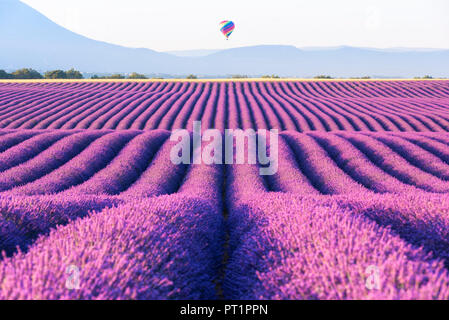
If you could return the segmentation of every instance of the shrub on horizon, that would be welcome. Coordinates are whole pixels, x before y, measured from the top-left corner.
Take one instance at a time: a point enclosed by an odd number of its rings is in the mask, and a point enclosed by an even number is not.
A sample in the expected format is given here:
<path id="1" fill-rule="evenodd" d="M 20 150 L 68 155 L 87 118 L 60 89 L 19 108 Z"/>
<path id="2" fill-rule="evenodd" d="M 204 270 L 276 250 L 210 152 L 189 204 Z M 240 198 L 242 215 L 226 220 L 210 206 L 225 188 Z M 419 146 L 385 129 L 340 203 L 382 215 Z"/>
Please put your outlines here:
<path id="1" fill-rule="evenodd" d="M 275 79 L 279 79 L 281 78 L 277 75 L 273 75 L 275 74 L 271 75 L 264 75 L 260 78 L 266 78 Z"/>
<path id="2" fill-rule="evenodd" d="M 195 75 L 191 74 L 187 76 L 186 79 L 197 79 L 199 78 Z"/>
<path id="3" fill-rule="evenodd" d="M 237 79 L 248 78 L 248 76 L 246 75 L 240 75 L 236 74 L 238 75 L 233 75 L 232 74 L 231 79 Z"/>
<path id="4" fill-rule="evenodd" d="M 106 76 L 99 76 L 95 74 L 96 75 L 91 76 L 90 80 L 91 79 L 125 79 L 125 76 L 124 76 L 120 74 L 114 74 Z"/>
<path id="5" fill-rule="evenodd" d="M 125 76 L 124 76 L 120 74 L 112 74 L 112 75 L 104 77 L 106 79 L 125 79 Z"/>
<path id="6" fill-rule="evenodd" d="M 331 76 L 327 75 L 317 75 L 319 76 L 315 76 L 314 79 L 333 79 Z"/>
<path id="7" fill-rule="evenodd" d="M 148 79 L 145 75 L 134 72 L 132 73 L 128 76 L 128 79 Z"/>

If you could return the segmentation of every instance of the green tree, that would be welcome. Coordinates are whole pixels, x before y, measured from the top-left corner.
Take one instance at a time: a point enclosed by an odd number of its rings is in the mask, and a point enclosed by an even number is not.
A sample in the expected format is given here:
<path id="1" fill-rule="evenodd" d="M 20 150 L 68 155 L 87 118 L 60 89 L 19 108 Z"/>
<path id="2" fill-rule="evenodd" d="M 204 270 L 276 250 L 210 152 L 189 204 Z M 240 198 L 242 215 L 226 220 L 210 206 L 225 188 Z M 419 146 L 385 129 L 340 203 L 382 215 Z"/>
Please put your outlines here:
<path id="1" fill-rule="evenodd" d="M 231 79 L 241 79 L 248 78 L 248 76 L 246 75 L 235 74 L 237 75 L 233 75 L 232 74 Z"/>
<path id="2" fill-rule="evenodd" d="M 66 70 L 66 75 L 67 79 L 83 79 L 83 75 L 79 71 L 75 70 L 73 68 L 67 71 Z"/>
<path id="3" fill-rule="evenodd" d="M 197 79 L 199 78 L 195 75 L 191 74 L 187 76 L 186 79 Z"/>
<path id="4" fill-rule="evenodd" d="M 281 78 L 277 75 L 276 75 L 272 74 L 274 75 L 265 75 L 260 78 L 268 78 L 275 79 L 279 79 Z"/>
<path id="5" fill-rule="evenodd" d="M 4 70 L 0 70 L 0 79 L 11 79 L 12 77 L 12 75 L 8 73 Z"/>
<path id="6" fill-rule="evenodd" d="M 415 79 L 433 79 L 433 77 L 429 75 L 426 75 L 422 77 L 415 77 Z"/>
<path id="7" fill-rule="evenodd" d="M 53 70 L 45 73 L 44 76 L 47 79 L 66 79 L 67 77 L 66 73 L 62 70 Z"/>
<path id="8" fill-rule="evenodd" d="M 314 79 L 332 79 L 332 77 L 328 75 L 317 75 L 319 76 L 315 76 Z"/>
<path id="9" fill-rule="evenodd" d="M 147 79 L 147 77 L 145 75 L 134 72 L 132 73 L 127 77 L 130 79 Z"/>
<path id="10" fill-rule="evenodd" d="M 112 75 L 104 77 L 106 79 L 125 79 L 125 76 L 124 76 L 120 74 L 112 74 Z"/>
<path id="11" fill-rule="evenodd" d="M 20 69 L 12 73 L 13 78 L 18 79 L 43 79 L 43 77 L 40 73 L 33 69 L 29 68 L 22 68 L 24 69 Z"/>

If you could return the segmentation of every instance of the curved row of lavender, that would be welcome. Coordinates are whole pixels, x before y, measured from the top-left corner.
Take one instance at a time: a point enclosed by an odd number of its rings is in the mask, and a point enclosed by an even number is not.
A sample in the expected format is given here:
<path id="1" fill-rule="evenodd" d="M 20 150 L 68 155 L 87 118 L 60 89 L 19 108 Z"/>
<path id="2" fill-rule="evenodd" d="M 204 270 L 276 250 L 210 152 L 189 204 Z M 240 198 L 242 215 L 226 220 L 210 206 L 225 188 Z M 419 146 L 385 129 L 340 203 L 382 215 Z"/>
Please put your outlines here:
<path id="1" fill-rule="evenodd" d="M 200 119 L 207 128 L 273 128 L 303 132 L 344 130 L 355 131 L 400 131 L 440 132 L 449 130 L 449 81 L 384 81 L 281 82 L 85 82 L 63 83 L 0 83 L 0 129 L 163 129 L 192 128 L 193 121 Z"/>
<path id="2" fill-rule="evenodd" d="M 194 198 L 179 194 L 174 196 L 166 196 L 155 198 L 144 198 L 91 214 L 50 232 L 49 236 L 41 237 L 24 253 L 19 253 L 10 258 L 4 258 L 0 265 L 0 281 L 2 285 L 0 292 L 0 299 L 215 299 L 216 294 L 214 281 L 221 259 L 223 237 L 219 237 L 222 216 L 208 199 Z M 66 286 L 69 275 L 65 272 L 69 266 L 75 266 L 79 271 L 79 290 Z"/>
<path id="3" fill-rule="evenodd" d="M 396 195 L 361 195 L 322 197 L 301 196 L 292 194 L 264 193 L 261 198 L 247 197 L 234 204 L 229 217 L 230 241 L 230 258 L 226 268 L 223 286 L 227 298 L 236 299 L 449 299 L 449 273 L 447 269 L 448 245 L 448 198 L 425 193 Z"/>
<path id="4" fill-rule="evenodd" d="M 4 132 L 0 131 L 0 175 L 0 193 L 26 196 L 55 194 L 72 195 L 86 194 L 148 197 L 175 193 L 189 170 L 190 166 L 173 164 L 170 159 L 170 153 L 176 142 L 169 140 L 170 132 L 163 130 L 140 131 L 136 130 L 18 130 Z M 271 191 L 288 193 L 317 194 L 406 193 L 420 192 L 449 193 L 449 133 L 396 133 L 348 132 L 344 131 L 299 133 L 294 131 L 283 131 L 279 137 L 279 168 L 275 175 L 263 177 Z"/>

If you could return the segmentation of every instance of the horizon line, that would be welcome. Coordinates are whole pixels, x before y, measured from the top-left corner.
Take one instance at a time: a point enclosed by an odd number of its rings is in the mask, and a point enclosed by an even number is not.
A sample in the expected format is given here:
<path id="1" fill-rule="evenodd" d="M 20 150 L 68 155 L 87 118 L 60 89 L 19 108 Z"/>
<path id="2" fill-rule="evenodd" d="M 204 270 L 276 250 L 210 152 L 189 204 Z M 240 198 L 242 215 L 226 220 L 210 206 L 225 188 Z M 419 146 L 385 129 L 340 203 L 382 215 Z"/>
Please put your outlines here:
<path id="1" fill-rule="evenodd" d="M 47 83 L 70 82 L 200 82 L 198 83 L 207 82 L 294 82 L 292 81 L 301 82 L 365 82 L 382 81 L 386 82 L 399 81 L 449 81 L 449 78 L 418 79 L 412 78 L 379 78 L 363 79 L 345 78 L 325 79 L 303 78 L 282 78 L 278 79 L 268 78 L 244 78 L 236 79 L 222 78 L 200 79 L 169 78 L 168 78 L 166 79 L 0 79 L 0 83 Z"/>

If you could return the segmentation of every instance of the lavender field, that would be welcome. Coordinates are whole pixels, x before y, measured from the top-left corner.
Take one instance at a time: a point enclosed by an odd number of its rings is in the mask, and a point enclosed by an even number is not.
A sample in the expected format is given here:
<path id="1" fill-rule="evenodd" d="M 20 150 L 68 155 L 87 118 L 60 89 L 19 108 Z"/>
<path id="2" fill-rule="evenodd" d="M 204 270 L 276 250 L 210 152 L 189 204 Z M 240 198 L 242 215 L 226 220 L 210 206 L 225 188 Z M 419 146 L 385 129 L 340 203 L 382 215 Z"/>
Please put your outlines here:
<path id="1" fill-rule="evenodd" d="M 0 252 L 0 299 L 449 299 L 449 81 L 307 81 L 166 82 L 162 81 L 110 82 L 0 82 Z M 200 120 L 205 128 L 230 129 L 279 129 L 278 171 L 273 175 L 260 176 L 258 164 L 173 164 L 169 157 L 175 142 L 170 141 L 171 130 L 184 128 L 192 131 L 194 121 Z M 75 287 L 68 286 L 74 273 L 67 271 L 71 265 L 80 272 Z"/>

